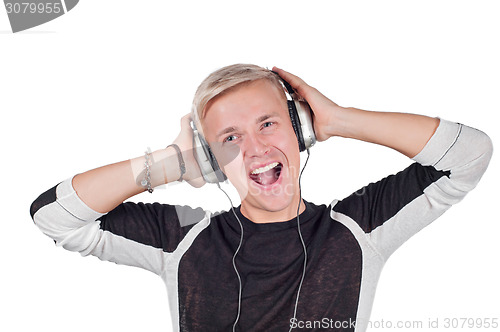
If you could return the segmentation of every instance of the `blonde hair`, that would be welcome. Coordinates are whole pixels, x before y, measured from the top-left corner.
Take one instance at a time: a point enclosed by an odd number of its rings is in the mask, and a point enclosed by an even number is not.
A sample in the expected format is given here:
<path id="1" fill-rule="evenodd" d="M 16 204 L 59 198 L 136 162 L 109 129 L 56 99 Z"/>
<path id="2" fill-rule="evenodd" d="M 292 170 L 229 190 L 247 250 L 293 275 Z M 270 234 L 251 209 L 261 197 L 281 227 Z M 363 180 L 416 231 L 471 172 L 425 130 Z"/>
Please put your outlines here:
<path id="1" fill-rule="evenodd" d="M 235 64 L 218 69 L 210 74 L 199 86 L 195 94 L 193 101 L 193 115 L 200 120 L 204 118 L 207 106 L 210 101 L 244 84 L 250 83 L 254 81 L 264 79 L 268 81 L 278 88 L 278 91 L 283 91 L 283 97 L 286 99 L 285 93 L 277 75 L 269 70 L 256 65 L 248 64 Z"/>

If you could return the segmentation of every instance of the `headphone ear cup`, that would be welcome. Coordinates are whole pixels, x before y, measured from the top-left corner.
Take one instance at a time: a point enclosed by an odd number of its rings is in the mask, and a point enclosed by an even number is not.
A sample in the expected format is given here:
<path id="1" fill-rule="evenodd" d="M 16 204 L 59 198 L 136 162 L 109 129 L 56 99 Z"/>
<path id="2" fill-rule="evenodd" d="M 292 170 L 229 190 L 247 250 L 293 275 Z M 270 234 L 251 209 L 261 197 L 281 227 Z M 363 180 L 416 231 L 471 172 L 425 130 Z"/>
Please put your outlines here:
<path id="1" fill-rule="evenodd" d="M 308 103 L 304 100 L 296 99 L 296 93 L 292 86 L 287 81 L 280 77 L 278 73 L 273 71 L 279 78 L 279 80 L 288 94 L 287 103 L 292 126 L 296 135 L 298 142 L 300 152 L 304 151 L 316 143 L 316 138 L 312 121 L 312 112 Z"/>
<path id="2" fill-rule="evenodd" d="M 192 121 L 191 126 L 193 130 L 193 152 L 196 160 L 198 164 L 203 177 L 206 182 L 211 183 L 216 183 L 225 181 L 227 179 L 225 175 L 220 168 L 208 144 L 202 135 L 198 131 Z"/>
<path id="3" fill-rule="evenodd" d="M 212 152 L 210 147 L 207 142 L 206 144 L 208 151 L 213 174 L 215 177 L 216 181 L 211 182 L 213 183 L 222 182 L 226 180 L 227 178 L 221 169 L 216 159 L 214 154 Z"/>
<path id="4" fill-rule="evenodd" d="M 287 101 L 289 114 L 290 115 L 291 123 L 297 138 L 300 152 L 304 151 L 306 148 L 304 141 L 303 135 L 302 133 L 300 120 L 297 112 L 296 101 L 289 101 L 291 100 Z"/>
<path id="5" fill-rule="evenodd" d="M 298 130 L 300 134 L 300 138 L 302 141 L 304 149 L 305 150 L 311 147 L 315 144 L 317 140 L 315 135 L 312 117 L 313 113 L 308 103 L 304 100 L 295 100 L 295 108 L 299 126 Z"/>

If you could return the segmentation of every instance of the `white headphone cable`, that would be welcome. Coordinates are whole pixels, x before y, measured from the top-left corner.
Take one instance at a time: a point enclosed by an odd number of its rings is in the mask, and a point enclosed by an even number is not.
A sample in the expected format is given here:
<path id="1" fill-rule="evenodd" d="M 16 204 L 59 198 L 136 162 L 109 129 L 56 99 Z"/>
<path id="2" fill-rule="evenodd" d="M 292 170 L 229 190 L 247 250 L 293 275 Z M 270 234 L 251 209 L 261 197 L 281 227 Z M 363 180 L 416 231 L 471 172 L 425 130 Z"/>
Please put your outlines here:
<path id="1" fill-rule="evenodd" d="M 304 261 L 302 274 L 297 293 L 296 301 L 294 309 L 294 314 L 291 322 L 296 322 L 296 316 L 301 288 L 305 277 L 307 261 L 308 256 L 307 255 L 307 250 L 302 234 L 300 226 L 300 219 L 299 217 L 300 205 L 302 201 L 301 194 L 301 180 L 302 174 L 306 166 L 310 156 L 310 152 L 307 148 L 307 156 L 306 161 L 300 173 L 299 178 L 299 202 L 297 210 L 297 226 L 299 237 L 300 238 L 304 253 Z M 293 325 L 291 323 L 289 332 L 293 329 Z"/>
<path id="2" fill-rule="evenodd" d="M 235 261 L 237 255 L 242 245 L 243 239 L 243 226 L 239 218 L 235 212 L 233 204 L 231 199 L 227 192 L 222 189 L 219 183 L 216 184 L 219 188 L 226 196 L 229 200 L 231 205 L 231 209 L 238 222 L 239 223 L 241 232 L 239 245 L 238 246 L 233 256 L 232 261 L 233 267 L 236 274 L 238 278 L 239 284 L 238 307 L 238 309 L 237 316 L 233 324 L 233 329 L 232 327 L 233 332 L 235 332 L 235 329 L 240 317 L 241 308 L 242 292 L 242 283 L 240 275 L 236 266 Z"/>

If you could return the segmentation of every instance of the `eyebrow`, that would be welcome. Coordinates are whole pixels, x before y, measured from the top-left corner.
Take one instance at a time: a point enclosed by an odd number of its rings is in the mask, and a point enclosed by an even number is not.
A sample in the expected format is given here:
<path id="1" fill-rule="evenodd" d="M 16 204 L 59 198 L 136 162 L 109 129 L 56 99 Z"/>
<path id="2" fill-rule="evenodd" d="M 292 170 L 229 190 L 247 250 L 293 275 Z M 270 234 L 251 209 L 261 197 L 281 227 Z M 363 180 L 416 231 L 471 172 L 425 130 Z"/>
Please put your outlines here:
<path id="1" fill-rule="evenodd" d="M 271 112 L 273 113 L 263 115 L 257 118 L 255 122 L 257 124 L 265 121 L 268 119 L 280 115 L 276 112 Z M 231 133 L 237 131 L 237 127 L 233 126 L 230 126 L 220 131 L 216 136 L 216 138 L 218 138 L 223 135 Z"/>
<path id="2" fill-rule="evenodd" d="M 256 123 L 260 123 L 268 119 L 279 115 L 277 112 L 272 112 L 272 113 L 264 115 L 260 116 L 262 117 L 257 118 Z"/>
<path id="3" fill-rule="evenodd" d="M 216 136 L 216 138 L 218 138 L 223 135 L 233 132 L 237 130 L 237 128 L 233 126 L 229 127 L 228 127 L 219 132 Z"/>

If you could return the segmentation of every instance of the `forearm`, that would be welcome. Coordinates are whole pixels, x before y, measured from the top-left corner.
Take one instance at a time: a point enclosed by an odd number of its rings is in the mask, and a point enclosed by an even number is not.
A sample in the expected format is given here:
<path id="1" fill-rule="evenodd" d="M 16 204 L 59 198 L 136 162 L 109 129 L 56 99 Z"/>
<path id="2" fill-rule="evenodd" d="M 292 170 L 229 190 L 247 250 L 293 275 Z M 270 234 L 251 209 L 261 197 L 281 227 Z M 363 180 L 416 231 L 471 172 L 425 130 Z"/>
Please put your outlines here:
<path id="1" fill-rule="evenodd" d="M 366 111 L 354 108 L 343 108 L 339 107 L 336 112 L 329 130 L 329 136 L 339 136 L 347 138 L 352 138 L 389 147 L 398 151 L 411 158 L 418 154 L 423 148 L 432 136 L 439 124 L 439 119 L 415 114 Z"/>
<path id="2" fill-rule="evenodd" d="M 104 166 L 76 175 L 73 179 L 72 184 L 76 192 L 82 201 L 92 209 L 101 213 L 106 213 L 113 209 L 127 199 L 146 190 L 146 188 L 139 183 L 144 179 L 145 171 L 145 156 L 141 156 L 136 158 Z M 152 166 L 150 167 L 151 181 L 152 188 L 176 180 L 181 176 L 176 151 L 171 147 L 166 149 L 162 149 L 152 152 L 151 157 Z"/>

